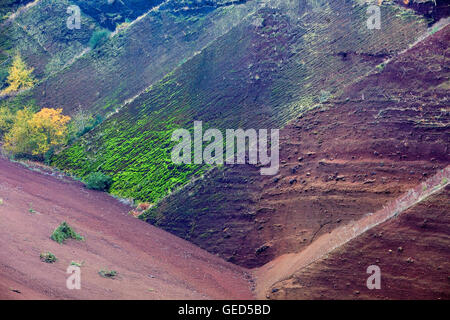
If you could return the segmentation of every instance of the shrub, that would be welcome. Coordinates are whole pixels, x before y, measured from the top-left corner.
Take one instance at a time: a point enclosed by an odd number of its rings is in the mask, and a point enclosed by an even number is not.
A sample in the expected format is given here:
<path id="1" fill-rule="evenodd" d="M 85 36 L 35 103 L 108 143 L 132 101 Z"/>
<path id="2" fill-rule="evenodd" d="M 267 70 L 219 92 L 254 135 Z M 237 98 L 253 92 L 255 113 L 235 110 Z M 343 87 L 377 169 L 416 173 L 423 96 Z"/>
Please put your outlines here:
<path id="1" fill-rule="evenodd" d="M 158 225 L 158 220 L 159 222 L 162 217 L 161 214 L 154 206 L 146 210 L 138 216 L 138 218 L 149 223 L 154 225 Z"/>
<path id="2" fill-rule="evenodd" d="M 99 275 L 105 278 L 113 278 L 117 276 L 117 272 L 114 270 L 100 270 L 99 273 Z"/>
<path id="3" fill-rule="evenodd" d="M 438 31 L 439 31 L 439 26 L 435 26 L 430 32 L 430 35 L 432 35 Z"/>
<path id="4" fill-rule="evenodd" d="M 25 63 L 18 52 L 14 57 L 12 65 L 9 70 L 9 74 L 7 78 L 8 87 L 7 87 L 0 93 L 5 94 L 16 92 L 20 89 L 25 89 L 33 87 L 35 81 L 32 76 L 33 68 L 28 69 Z"/>
<path id="5" fill-rule="evenodd" d="M 328 101 L 329 100 L 331 95 L 328 91 L 322 90 L 320 92 L 319 102 L 322 103 L 324 103 Z"/>
<path id="6" fill-rule="evenodd" d="M 52 147 L 43 155 L 43 159 L 45 164 L 50 166 L 51 164 L 51 159 L 55 153 L 55 149 L 56 148 Z"/>
<path id="7" fill-rule="evenodd" d="M 376 68 L 379 72 L 383 71 L 385 67 L 385 63 L 382 63 L 378 65 L 377 64 Z"/>
<path id="8" fill-rule="evenodd" d="M 111 32 L 105 29 L 103 29 L 101 30 L 94 31 L 88 43 L 89 47 L 92 49 L 94 49 L 100 46 L 106 42 L 110 33 Z"/>
<path id="9" fill-rule="evenodd" d="M 93 172 L 95 173 L 90 173 L 86 178 L 84 182 L 87 188 L 89 189 L 103 191 L 108 191 L 112 183 L 112 178 L 100 172 Z"/>
<path id="10" fill-rule="evenodd" d="M 74 266 L 81 267 L 83 266 L 84 262 L 85 261 L 79 262 L 75 261 L 71 261 L 71 262 L 70 264 Z"/>
<path id="11" fill-rule="evenodd" d="M 87 113 L 87 112 L 80 108 L 73 116 L 71 121 L 68 127 L 69 136 L 68 140 L 70 144 L 75 140 L 91 130 L 96 126 L 102 122 L 101 116 L 97 116 L 96 118 L 93 118 L 92 115 Z"/>
<path id="12" fill-rule="evenodd" d="M 152 205 L 150 203 L 142 202 L 143 203 L 139 203 L 138 207 L 137 205 L 137 210 L 142 211 L 148 210 Z"/>
<path id="13" fill-rule="evenodd" d="M 67 239 L 71 238 L 77 240 L 85 240 L 83 239 L 85 238 L 78 234 L 64 221 L 55 229 L 51 236 L 51 239 L 59 243 L 60 244 L 64 242 Z"/>
<path id="14" fill-rule="evenodd" d="M 120 32 L 121 31 L 127 28 L 130 24 L 128 21 L 124 21 L 126 22 L 123 22 L 119 24 L 116 25 L 116 31 Z"/>
<path id="15" fill-rule="evenodd" d="M 8 107 L 0 107 L 0 138 L 2 138 L 5 133 L 9 131 L 12 127 L 14 123 L 15 116 Z"/>
<path id="16" fill-rule="evenodd" d="M 57 261 L 57 259 L 55 255 L 50 252 L 40 253 L 40 260 L 47 263 L 53 263 Z"/>

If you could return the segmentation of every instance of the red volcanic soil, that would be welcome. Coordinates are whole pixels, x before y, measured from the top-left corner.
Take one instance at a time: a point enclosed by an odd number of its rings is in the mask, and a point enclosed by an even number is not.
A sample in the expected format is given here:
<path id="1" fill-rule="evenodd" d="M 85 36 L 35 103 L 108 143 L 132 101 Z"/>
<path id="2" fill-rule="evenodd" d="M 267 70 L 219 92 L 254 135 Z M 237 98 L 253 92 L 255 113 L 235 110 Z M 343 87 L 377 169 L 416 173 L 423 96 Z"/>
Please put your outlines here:
<path id="1" fill-rule="evenodd" d="M 130 208 L 105 193 L 87 190 L 82 184 L 68 179 L 28 170 L 19 164 L 0 158 L 0 299 L 249 299 L 253 298 L 250 281 L 246 270 L 233 265 L 183 240 L 128 215 Z M 66 221 L 78 233 L 85 237 L 85 241 L 67 240 L 63 245 L 50 240 L 51 233 L 62 221 Z M 84 262 L 81 268 L 81 290 L 70 290 L 66 288 L 66 270 L 72 261 Z M 51 265 L 40 261 L 40 252 L 51 251 L 59 260 Z M 113 279 L 101 277 L 98 273 L 101 269 L 115 270 L 119 274 Z"/>
<path id="2" fill-rule="evenodd" d="M 263 183 L 263 191 L 258 204 L 260 208 L 268 208 L 257 216 L 260 227 L 258 237 L 265 240 L 268 247 L 260 256 L 275 257 L 283 253 L 297 252 L 306 247 L 321 235 L 325 234 L 342 225 L 360 218 L 365 214 L 379 210 L 384 204 L 396 198 L 450 163 L 449 142 L 450 115 L 448 107 L 448 88 L 449 80 L 448 47 L 450 36 L 450 25 L 408 50 L 374 72 L 345 89 L 341 96 L 320 107 L 303 114 L 280 132 L 280 154 L 281 166 L 278 180 L 267 179 Z"/>
<path id="3" fill-rule="evenodd" d="M 280 280 L 259 293 L 273 299 L 450 299 L 450 252 L 449 248 L 450 238 L 449 234 L 450 228 L 450 184 L 440 175 L 435 182 L 442 185 L 427 186 L 432 189 L 429 196 L 403 211 L 384 222 L 366 231 L 330 252 L 325 251 L 327 247 L 331 247 L 342 238 L 344 240 L 353 231 L 367 227 L 369 220 L 376 220 L 385 213 L 395 213 L 402 204 L 402 200 L 382 212 L 367 216 L 346 228 L 335 229 L 331 234 L 323 236 L 300 254 L 282 256 L 257 271 L 264 276 L 263 282 L 268 282 L 267 277 Z M 369 290 L 366 285 L 368 276 L 367 267 L 377 265 L 381 272 L 381 288 Z M 415 197 L 422 192 L 418 189 L 405 195 L 404 199 L 414 202 Z M 323 255 L 318 260 L 311 262 L 319 253 Z M 450 172 L 450 168 L 447 168 L 446 177 Z M 424 193 L 429 192 L 423 185 L 424 189 Z M 297 266 L 297 271 L 291 270 Z"/>
<path id="4" fill-rule="evenodd" d="M 435 175 L 386 205 L 375 213 L 367 214 L 360 219 L 335 229 L 329 233 L 322 235 L 304 250 L 298 253 L 280 256 L 256 271 L 257 295 L 275 298 L 317 299 L 322 298 L 343 299 L 353 298 L 353 292 L 358 292 L 358 297 L 399 299 L 414 298 L 437 298 L 448 297 L 450 293 L 448 278 L 450 252 L 449 248 L 450 238 L 448 234 L 450 229 L 448 192 L 450 176 L 450 165 Z M 371 265 L 382 266 L 384 280 L 387 284 L 382 291 L 370 291 L 371 294 L 359 295 L 365 287 L 365 274 L 358 271 Z M 395 251 L 409 255 L 393 255 Z M 411 288 L 410 292 L 406 294 L 405 288 Z M 416 264 L 411 268 L 415 260 Z"/>

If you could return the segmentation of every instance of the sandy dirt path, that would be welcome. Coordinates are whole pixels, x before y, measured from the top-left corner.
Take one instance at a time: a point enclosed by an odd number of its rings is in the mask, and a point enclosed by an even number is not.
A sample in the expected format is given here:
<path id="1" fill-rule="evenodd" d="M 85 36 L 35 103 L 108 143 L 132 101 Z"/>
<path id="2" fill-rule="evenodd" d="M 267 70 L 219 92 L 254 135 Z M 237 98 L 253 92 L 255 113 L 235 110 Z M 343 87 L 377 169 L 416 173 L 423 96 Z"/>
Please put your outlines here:
<path id="1" fill-rule="evenodd" d="M 231 264 L 183 240 L 128 215 L 130 208 L 105 193 L 88 190 L 79 182 L 29 170 L 23 166 L 0 158 L 0 299 L 252 299 L 251 284 L 247 271 Z M 66 221 L 80 234 L 85 237 L 85 241 L 68 240 L 63 245 L 50 240 L 51 233 L 62 221 Z M 81 290 L 70 290 L 66 288 L 66 270 L 72 261 L 84 262 L 81 268 Z M 51 265 L 40 261 L 40 252 L 53 252 L 59 260 Z M 116 270 L 119 274 L 115 279 L 103 278 L 97 273 L 102 269 Z"/>

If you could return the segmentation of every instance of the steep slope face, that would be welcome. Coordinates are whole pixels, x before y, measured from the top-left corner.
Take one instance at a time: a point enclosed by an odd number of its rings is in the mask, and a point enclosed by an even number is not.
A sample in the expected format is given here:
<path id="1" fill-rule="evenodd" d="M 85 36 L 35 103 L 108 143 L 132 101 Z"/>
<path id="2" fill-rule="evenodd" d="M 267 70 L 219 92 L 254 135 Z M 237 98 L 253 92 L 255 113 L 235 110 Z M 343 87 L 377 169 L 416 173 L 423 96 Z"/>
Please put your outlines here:
<path id="1" fill-rule="evenodd" d="M 98 23 L 88 15 L 82 14 L 81 18 L 85 27 L 78 30 L 71 30 L 67 28 L 66 23 L 68 17 L 67 8 L 73 3 L 67 0 L 56 1 L 40 0 L 21 11 L 12 18 L 4 22 L 0 27 L 0 86 L 4 87 L 13 56 L 19 52 L 28 65 L 35 69 L 33 75 L 39 80 L 61 69 L 75 57 L 83 52 L 86 48 L 92 33 L 101 29 Z"/>
<path id="2" fill-rule="evenodd" d="M 51 172 L 33 172 L 16 163 L 0 158 L 0 238 L 0 299 L 221 299 L 252 299 L 251 284 L 246 271 L 202 250 L 188 242 L 127 215 L 130 207 L 104 193 L 88 190 L 80 183 L 61 176 L 52 176 Z M 84 241 L 67 240 L 61 245 L 50 239 L 52 232 L 64 220 L 84 237 Z M 69 276 L 66 271 L 73 261 L 81 264 L 81 290 L 68 290 L 65 282 Z M 51 264 L 40 261 L 40 253 L 51 251 L 59 260 Z M 98 272 L 105 269 L 117 271 L 117 276 L 113 279 L 102 278 Z"/>
<path id="3" fill-rule="evenodd" d="M 29 66 L 34 68 L 34 75 L 37 80 L 42 80 L 69 65 L 81 55 L 87 52 L 89 48 L 101 44 L 93 41 L 97 33 L 104 32 L 104 42 L 108 35 L 105 28 L 114 31 L 121 22 L 133 20 L 159 4 L 162 1 L 133 0 L 113 1 L 110 5 L 108 1 L 48 0 L 37 0 L 32 2 L 22 1 L 15 1 L 5 4 L 4 10 L 11 13 L 8 18 L 1 24 L 0 39 L 0 86 L 4 87 L 8 69 L 12 58 L 16 53 L 20 53 Z M 71 14 L 68 8 L 75 5 L 81 8 L 81 22 L 80 29 L 71 29 L 66 25 Z"/>
<path id="4" fill-rule="evenodd" d="M 107 28 L 112 31 L 116 30 L 116 26 L 124 22 L 132 21 L 144 14 L 149 10 L 159 5 L 165 1 L 163 0 L 108 0 L 104 1 L 92 0 L 72 0 L 72 3 L 80 7 L 81 11 L 95 19 L 102 27 Z"/>
<path id="5" fill-rule="evenodd" d="M 450 267 L 449 237 L 450 223 L 450 186 L 448 182 L 450 175 L 450 168 L 446 169 L 445 179 L 439 174 L 437 185 L 419 185 L 409 198 L 414 199 L 413 194 L 428 193 L 427 187 L 439 190 L 405 211 L 395 211 L 395 205 L 386 208 L 385 212 L 391 211 L 395 216 L 375 227 L 369 229 L 359 236 L 330 252 L 326 252 L 326 247 L 335 242 L 340 242 L 339 237 L 344 239 L 352 233 L 337 229 L 331 234 L 323 237 L 295 257 L 280 257 L 270 266 L 264 266 L 258 273 L 266 282 L 269 273 L 273 275 L 283 269 L 293 261 L 303 266 L 289 276 L 275 283 L 259 295 L 274 299 L 450 299 L 449 273 Z M 373 272 L 366 272 L 369 266 L 377 266 L 380 270 L 380 289 L 370 289 L 366 286 L 367 279 Z M 351 225 L 353 230 L 363 229 L 364 223 L 368 219 L 376 220 L 377 212 Z M 324 256 L 310 264 L 309 261 L 315 254 Z"/>
<path id="6" fill-rule="evenodd" d="M 320 102 L 321 97 L 320 90 L 326 88 L 323 96 L 334 94 L 358 77 L 364 75 L 387 57 L 393 56 L 413 42 L 425 31 L 426 21 L 410 12 L 391 4 L 386 6 L 382 33 L 367 29 L 366 6 L 357 5 L 352 1 L 323 1 L 316 7 L 302 7 L 297 11 L 268 7 L 263 8 L 214 42 L 131 102 L 83 139 L 54 157 L 53 164 L 82 177 L 93 171 L 102 171 L 113 176 L 112 192 L 123 197 L 131 197 L 144 201 L 155 202 L 176 188 L 184 184 L 193 176 L 204 172 L 205 167 L 190 165 L 176 165 L 172 163 L 170 153 L 174 143 L 169 140 L 173 130 L 180 127 L 192 129 L 194 120 L 203 121 L 204 128 L 213 127 L 223 130 L 230 128 L 262 128 L 282 126 L 309 105 Z"/>
<path id="7" fill-rule="evenodd" d="M 1 23 L 6 20 L 12 15 L 16 12 L 17 9 L 26 5 L 33 1 L 31 0 L 4 0 L 0 5 L 0 23 Z"/>
<path id="8" fill-rule="evenodd" d="M 409 1 L 406 5 L 404 0 L 397 0 L 395 1 L 401 5 L 406 6 L 412 9 L 430 19 L 430 24 L 441 19 L 450 16 L 450 4 L 445 0 L 415 0 Z"/>
<path id="9" fill-rule="evenodd" d="M 277 177 L 264 177 L 259 175 L 259 168 L 237 165 L 211 171 L 205 178 L 166 198 L 146 214 L 148 221 L 191 241 L 236 263 L 252 267 L 261 265 L 284 253 L 296 252 L 307 246 L 319 236 L 363 215 L 378 209 L 389 200 L 397 197 L 449 163 L 449 133 L 450 117 L 448 106 L 449 65 L 448 52 L 450 27 L 447 26 L 361 80 L 346 88 L 340 96 L 303 114 L 280 132 L 280 171 Z"/>
<path id="10" fill-rule="evenodd" d="M 37 0 L 33 2 L 17 1 L 6 5 L 5 11 L 11 12 L 10 17 L 1 25 L 0 40 L 0 48 L 2 55 L 0 74 L 0 83 L 4 85 L 5 74 L 12 56 L 19 51 L 26 62 L 35 69 L 34 75 L 39 80 L 59 71 L 83 53 L 87 51 L 89 46 L 94 47 L 93 40 L 97 32 L 103 31 L 106 39 L 107 37 L 106 28 L 115 31 L 117 25 L 126 21 L 130 22 L 162 2 L 157 0 L 153 1 L 143 0 L 105 1 L 65 0 L 56 1 L 50 0 Z M 67 27 L 67 22 L 72 13 L 67 9 L 74 5 L 80 7 L 80 29 L 71 29 Z M 19 5 L 22 6 L 16 11 Z"/>
<path id="11" fill-rule="evenodd" d="M 117 29 L 115 33 L 100 39 L 100 45 L 92 45 L 91 36 L 95 38 L 97 34 L 90 30 L 91 26 L 88 21 L 82 21 L 81 29 L 69 30 L 63 26 L 60 32 L 70 33 L 78 36 L 84 32 L 89 34 L 87 41 L 93 49 L 74 59 L 64 68 L 59 68 L 57 72 L 50 75 L 31 90 L 21 95 L 41 106 L 53 106 L 63 108 L 66 114 L 70 114 L 80 106 L 91 113 L 104 115 L 113 112 L 122 105 L 125 100 L 131 99 L 154 82 L 160 79 L 178 65 L 228 30 L 252 10 L 253 3 L 221 7 L 206 13 L 193 13 L 185 18 L 164 4 L 155 7 L 131 23 Z M 67 19 L 66 6 L 63 12 L 53 13 L 55 24 L 61 23 L 65 24 Z M 101 17 L 95 16 L 99 23 L 103 23 Z"/>

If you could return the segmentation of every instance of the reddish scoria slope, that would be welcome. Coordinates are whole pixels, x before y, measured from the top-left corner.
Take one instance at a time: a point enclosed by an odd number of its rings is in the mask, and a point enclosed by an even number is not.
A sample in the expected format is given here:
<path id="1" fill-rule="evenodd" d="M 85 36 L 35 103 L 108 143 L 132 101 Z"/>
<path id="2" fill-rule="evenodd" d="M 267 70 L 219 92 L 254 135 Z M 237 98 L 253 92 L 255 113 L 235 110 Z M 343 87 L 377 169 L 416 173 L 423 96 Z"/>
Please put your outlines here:
<path id="1" fill-rule="evenodd" d="M 375 213 L 367 215 L 360 220 L 334 230 L 320 237 L 300 253 L 284 255 L 265 265 L 256 272 L 258 278 L 257 285 L 258 296 L 278 299 L 450 299 L 450 284 L 449 280 L 450 260 L 450 204 L 449 200 L 450 190 L 450 166 L 449 166 Z M 381 269 L 381 290 L 369 290 L 366 285 L 366 280 L 369 276 L 365 271 L 369 265 L 377 265 Z"/>
<path id="2" fill-rule="evenodd" d="M 80 183 L 61 179 L 28 170 L 22 166 L 0 159 L 0 250 L 0 299 L 205 299 L 252 299 L 251 285 L 244 270 L 208 253 L 181 239 L 127 215 L 129 208 L 105 193 L 86 190 Z M 79 233 L 85 237 L 85 241 L 70 240 L 61 245 L 49 239 L 52 232 L 64 219 Z M 84 261 L 81 271 L 81 290 L 67 290 L 66 285 L 66 269 L 72 261 Z M 54 265 L 41 262 L 39 256 L 43 251 L 51 251 L 59 259 Z M 117 270 L 117 279 L 102 278 L 97 272 L 101 269 Z"/>
<path id="3" fill-rule="evenodd" d="M 283 254 L 300 252 L 321 235 L 349 222 L 360 219 L 365 213 L 378 211 L 382 206 L 447 166 L 450 162 L 449 143 L 450 111 L 448 107 L 450 66 L 449 60 L 450 26 L 446 26 L 406 51 L 346 88 L 340 95 L 302 115 L 280 131 L 280 172 L 276 177 L 261 176 L 258 168 L 247 165 L 225 166 L 210 172 L 205 177 L 161 201 L 154 210 L 157 225 L 191 241 L 213 253 L 218 253 L 226 259 L 248 267 L 258 267 Z"/>

